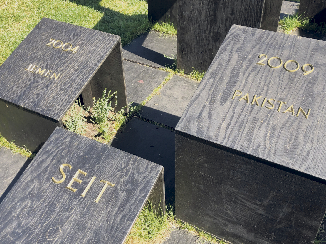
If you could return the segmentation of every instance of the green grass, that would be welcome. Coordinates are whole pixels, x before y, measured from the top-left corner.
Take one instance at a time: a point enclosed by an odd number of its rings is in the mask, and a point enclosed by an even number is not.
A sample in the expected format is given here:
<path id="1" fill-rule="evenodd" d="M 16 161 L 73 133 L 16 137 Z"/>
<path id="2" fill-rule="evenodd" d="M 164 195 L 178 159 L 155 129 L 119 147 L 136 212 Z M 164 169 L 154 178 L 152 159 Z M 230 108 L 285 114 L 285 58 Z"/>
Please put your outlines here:
<path id="1" fill-rule="evenodd" d="M 3 147 L 10 149 L 12 153 L 18 153 L 24 156 L 24 157 L 31 158 L 31 159 L 34 158 L 35 154 L 34 154 L 24 147 L 20 147 L 16 146 L 14 142 L 8 142 L 0 133 L 0 148 Z"/>
<path id="2" fill-rule="evenodd" d="M 291 32 L 296 30 L 299 29 L 310 32 L 320 33 L 322 34 L 326 34 L 326 24 L 324 23 L 316 24 L 318 23 L 312 23 L 308 18 L 304 18 L 299 15 L 292 15 L 294 16 L 290 16 L 286 17 L 279 22 L 281 28 L 286 34 L 290 34 Z"/>
<path id="3" fill-rule="evenodd" d="M 75 1 L 63 0 L 0 0 L 0 65 L 5 61 L 27 35 L 43 17 L 49 18 L 65 22 L 114 34 L 121 36 L 122 45 L 127 44 L 138 35 L 145 32 L 150 29 L 152 25 L 147 18 L 147 2 L 138 0 L 79 0 Z"/>
<path id="4" fill-rule="evenodd" d="M 177 31 L 172 23 L 166 23 L 162 22 L 164 23 L 155 23 L 152 28 L 152 30 L 153 30 L 163 33 L 171 35 L 177 35 Z"/>
<path id="5" fill-rule="evenodd" d="M 309 23 L 309 19 L 307 18 L 303 18 L 299 15 L 295 15 L 291 16 L 288 16 L 281 20 L 280 20 L 279 24 L 280 24 L 282 30 L 287 34 L 288 34 L 297 29 L 303 28 L 303 27 L 308 25 Z"/>

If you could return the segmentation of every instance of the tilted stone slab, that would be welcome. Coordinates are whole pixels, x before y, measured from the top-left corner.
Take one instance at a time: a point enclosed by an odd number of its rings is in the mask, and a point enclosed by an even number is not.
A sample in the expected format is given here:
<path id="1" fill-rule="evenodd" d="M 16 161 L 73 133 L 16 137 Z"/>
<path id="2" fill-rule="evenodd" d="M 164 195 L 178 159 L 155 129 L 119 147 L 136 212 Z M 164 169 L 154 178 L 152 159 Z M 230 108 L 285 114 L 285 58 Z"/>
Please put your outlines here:
<path id="1" fill-rule="evenodd" d="M 124 79 L 122 66 L 120 37 L 113 35 L 49 19 L 43 18 L 30 33 L 0 67 L 0 133 L 7 139 L 21 146 L 25 146 L 32 151 L 37 151 L 57 126 L 61 124 L 64 115 L 81 93 L 85 106 L 91 106 L 93 97 L 100 98 L 105 87 L 113 92 L 117 90 L 118 102 L 117 110 L 127 105 L 126 99 Z"/>
<path id="2" fill-rule="evenodd" d="M 160 204 L 164 210 L 164 194 L 163 167 L 148 161 L 95 141 L 67 131 L 61 128 L 57 128 L 36 156 L 1 204 L 0 209 L 0 243 L 110 243 L 114 244 L 123 243 L 139 213 L 148 199 L 154 204 Z"/>
<path id="3" fill-rule="evenodd" d="M 235 243 L 310 243 L 314 240 L 326 209 L 326 142 L 326 104 L 325 100 L 326 82 L 326 42 L 278 33 L 234 25 L 231 29 L 176 127 L 176 217 Z"/>

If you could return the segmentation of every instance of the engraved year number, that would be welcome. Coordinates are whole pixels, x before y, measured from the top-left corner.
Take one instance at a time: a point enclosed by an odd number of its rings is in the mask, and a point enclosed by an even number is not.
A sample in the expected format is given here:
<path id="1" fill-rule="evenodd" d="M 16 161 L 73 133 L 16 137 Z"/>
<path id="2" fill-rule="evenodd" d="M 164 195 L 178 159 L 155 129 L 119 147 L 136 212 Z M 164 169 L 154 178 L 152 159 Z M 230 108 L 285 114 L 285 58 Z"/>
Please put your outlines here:
<path id="1" fill-rule="evenodd" d="M 79 46 L 73 48 L 71 43 L 64 43 L 60 40 L 56 40 L 51 38 L 49 43 L 45 45 L 58 49 L 60 48 L 64 51 L 69 51 L 73 53 L 76 53 L 79 48 Z"/>
<path id="2" fill-rule="evenodd" d="M 286 71 L 291 72 L 297 72 L 295 71 L 299 70 L 300 66 L 298 62 L 294 60 L 289 60 L 284 63 L 283 62 L 280 57 L 272 57 L 268 59 L 267 55 L 265 54 L 261 54 L 257 57 L 261 59 L 255 64 L 262 65 L 266 65 L 265 63 L 262 63 L 266 60 L 267 60 L 267 64 L 270 68 L 280 68 L 283 64 L 283 67 Z M 313 65 L 309 64 L 304 64 L 301 68 L 302 72 L 303 70 L 303 75 L 307 75 L 313 72 L 314 70 L 314 69 Z M 295 64 L 295 68 L 289 69 L 288 66 L 291 63 Z M 273 61 L 273 60 L 277 60 L 278 61 Z M 273 64 L 271 63 L 272 61 L 273 63 Z M 310 69 L 308 68 L 309 66 L 310 68 Z"/>

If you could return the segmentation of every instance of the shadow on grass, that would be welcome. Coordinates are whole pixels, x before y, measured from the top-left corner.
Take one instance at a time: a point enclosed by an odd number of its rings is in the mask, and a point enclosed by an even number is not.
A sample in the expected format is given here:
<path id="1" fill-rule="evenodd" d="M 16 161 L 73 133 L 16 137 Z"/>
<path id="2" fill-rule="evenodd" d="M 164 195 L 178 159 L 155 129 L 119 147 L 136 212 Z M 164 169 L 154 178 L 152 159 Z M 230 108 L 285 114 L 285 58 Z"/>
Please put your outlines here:
<path id="1" fill-rule="evenodd" d="M 99 12 L 103 13 L 103 17 L 93 28 L 93 29 L 117 35 L 121 37 L 122 46 L 126 45 L 139 35 L 149 30 L 152 25 L 148 20 L 147 14 L 138 14 L 130 15 L 122 14 L 118 12 L 108 8 L 106 8 L 100 5 L 101 0 L 70 0 L 70 2 L 88 7 L 93 9 Z"/>

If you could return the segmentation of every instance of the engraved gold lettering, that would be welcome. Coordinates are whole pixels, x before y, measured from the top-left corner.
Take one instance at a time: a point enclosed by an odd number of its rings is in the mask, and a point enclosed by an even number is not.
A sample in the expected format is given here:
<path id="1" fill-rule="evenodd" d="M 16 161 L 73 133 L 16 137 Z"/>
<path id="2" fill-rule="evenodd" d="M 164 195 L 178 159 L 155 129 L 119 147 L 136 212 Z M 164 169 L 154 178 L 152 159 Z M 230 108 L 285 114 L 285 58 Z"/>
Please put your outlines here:
<path id="1" fill-rule="evenodd" d="M 262 62 L 265 61 L 267 59 L 267 55 L 265 54 L 261 54 L 257 57 L 260 58 L 265 57 L 263 59 L 256 63 L 256 64 L 261 65 L 266 65 Z"/>
<path id="2" fill-rule="evenodd" d="M 83 174 L 85 177 L 87 174 L 87 173 L 79 169 L 78 170 L 73 177 L 69 183 L 66 188 L 74 192 L 78 190 L 74 188 L 72 188 L 72 184 L 75 182 L 76 182 L 80 184 L 83 181 L 77 178 L 79 174 Z"/>
<path id="3" fill-rule="evenodd" d="M 294 109 L 292 104 L 291 106 L 290 106 L 284 111 L 283 112 L 283 113 L 290 112 L 291 112 L 294 117 Z"/>
<path id="4" fill-rule="evenodd" d="M 73 48 L 71 43 L 67 42 L 68 43 L 64 43 L 60 40 L 56 40 L 51 38 L 49 43 L 45 44 L 48 46 L 51 46 L 56 49 L 62 48 L 61 49 L 64 51 L 71 51 L 72 53 L 76 53 L 79 48 L 79 46 L 78 46 L 74 48 Z"/>
<path id="5" fill-rule="evenodd" d="M 43 75 L 43 73 L 47 70 L 45 69 L 43 70 L 40 68 L 34 73 L 38 74 Z"/>
<path id="6" fill-rule="evenodd" d="M 263 102 L 261 106 L 262 108 L 264 106 L 267 100 L 267 98 L 264 98 Z"/>
<path id="7" fill-rule="evenodd" d="M 257 97 L 257 95 L 254 95 L 253 99 L 251 104 L 253 105 L 254 103 L 258 106 L 259 106 L 258 99 L 260 99 L 262 96 Z"/>
<path id="8" fill-rule="evenodd" d="M 49 74 L 53 71 L 49 70 L 45 73 L 44 77 L 45 75 L 45 77 L 49 76 Z"/>
<path id="9" fill-rule="evenodd" d="M 267 63 L 269 67 L 274 68 L 278 68 L 282 66 L 283 62 L 279 57 L 271 57 L 268 61 Z M 281 63 L 277 66 L 272 66 L 270 63 L 270 61 L 273 59 L 278 59 L 280 62 Z"/>
<path id="10" fill-rule="evenodd" d="M 280 111 L 280 110 L 283 104 L 286 104 L 286 102 L 281 101 L 277 101 L 279 102 L 279 106 L 277 110 L 279 113 Z"/>
<path id="11" fill-rule="evenodd" d="M 99 182 L 105 183 L 105 184 L 98 196 L 95 201 L 97 203 L 98 203 L 101 197 L 106 189 L 108 185 L 112 186 L 112 187 L 116 185 L 114 184 L 113 184 L 107 181 L 103 180 L 102 180 Z"/>
<path id="12" fill-rule="evenodd" d="M 270 106 L 271 104 L 271 107 L 264 106 L 269 109 L 273 109 L 274 108 L 274 104 L 271 102 L 276 100 L 275 99 L 268 99 L 267 102 Z"/>
<path id="13" fill-rule="evenodd" d="M 63 182 L 64 182 L 64 181 L 66 178 L 66 176 L 63 170 L 64 167 L 69 167 L 70 170 L 72 167 L 70 164 L 62 164 L 62 166 L 61 164 L 59 168 L 61 175 L 62 173 L 62 179 L 60 180 L 58 180 L 53 177 L 52 176 L 52 181 L 57 184 L 59 184 Z"/>
<path id="14" fill-rule="evenodd" d="M 310 110 L 309 108 L 306 114 L 303 109 L 300 107 L 299 108 L 296 116 L 298 117 L 300 113 L 300 112 L 304 115 L 307 120 L 310 112 Z"/>
<path id="15" fill-rule="evenodd" d="M 86 194 L 89 189 L 95 180 L 96 178 L 97 177 L 93 176 L 90 181 L 89 183 L 81 195 L 83 197 L 85 197 Z"/>
<path id="16" fill-rule="evenodd" d="M 79 47 L 78 45 L 77 47 L 73 48 L 71 48 L 72 53 L 76 53 L 78 51 Z"/>
<path id="17" fill-rule="evenodd" d="M 62 46 L 62 50 L 65 51 L 70 51 L 72 47 L 72 44 L 68 43 L 66 43 Z M 69 45 L 68 48 L 65 49 L 64 47 L 67 45 Z"/>
<path id="18" fill-rule="evenodd" d="M 45 45 L 50 46 L 51 46 L 51 43 L 52 45 L 55 40 L 51 38 L 49 43 Z"/>
<path id="19" fill-rule="evenodd" d="M 304 64 L 302 67 L 302 71 L 305 73 L 302 75 L 307 75 L 313 72 L 314 70 L 314 69 L 313 65 L 309 64 Z M 305 71 L 305 67 L 308 66 L 310 66 L 311 69 L 307 71 L 306 69 Z"/>
<path id="20" fill-rule="evenodd" d="M 244 100 L 246 100 L 248 104 L 249 102 L 249 95 L 247 92 L 243 97 L 239 99 L 239 101 Z"/>
<path id="21" fill-rule="evenodd" d="M 59 40 L 57 40 L 53 43 L 53 47 L 56 48 L 61 48 L 63 46 L 63 42 Z M 60 45 L 58 46 L 55 45 L 58 43 L 60 43 Z"/>
<path id="22" fill-rule="evenodd" d="M 236 89 L 232 98 L 233 99 L 237 96 L 239 96 L 243 93 L 241 91 L 237 90 Z"/>
<path id="23" fill-rule="evenodd" d="M 52 79 L 53 78 L 56 80 L 59 78 L 60 74 L 56 75 L 54 72 L 50 78 Z"/>
<path id="24" fill-rule="evenodd" d="M 37 66 L 32 64 L 31 63 L 27 69 L 24 69 L 30 72 L 35 73 L 33 72 L 37 69 L 35 68 L 39 66 Z"/>
<path id="25" fill-rule="evenodd" d="M 283 67 L 285 67 L 283 68 L 289 72 L 294 72 L 298 70 L 300 66 L 298 62 L 294 60 L 288 60 L 284 65 Z M 292 62 L 296 63 L 297 67 L 297 68 L 293 70 L 287 69 L 287 67 L 286 67 L 288 63 L 289 63 Z"/>

